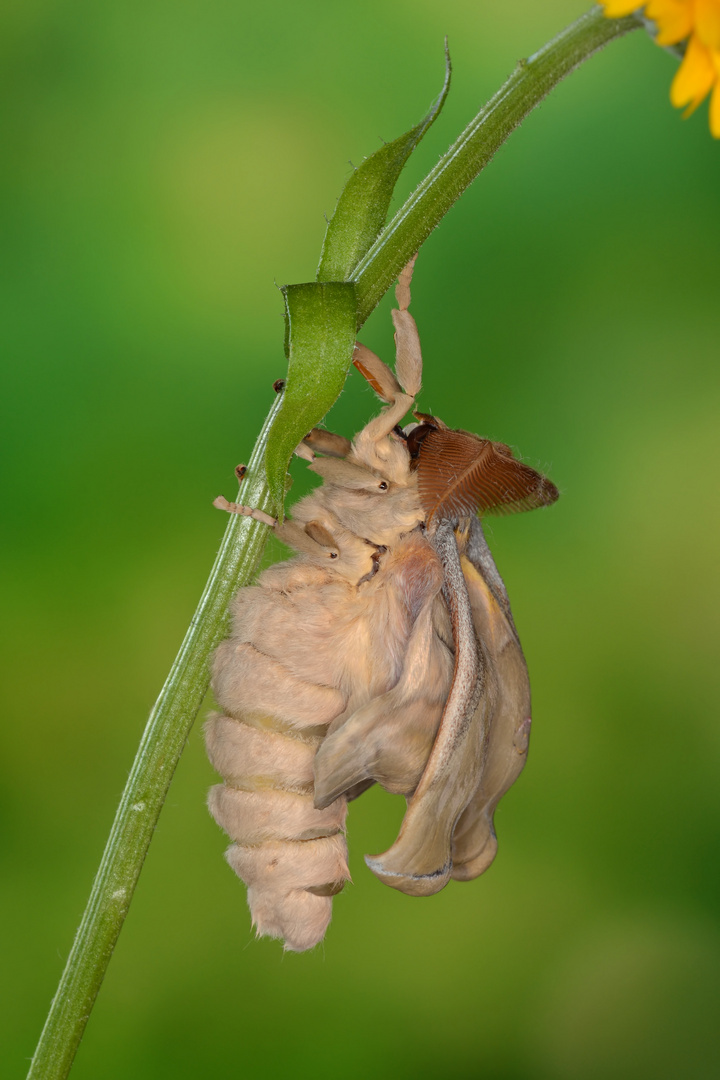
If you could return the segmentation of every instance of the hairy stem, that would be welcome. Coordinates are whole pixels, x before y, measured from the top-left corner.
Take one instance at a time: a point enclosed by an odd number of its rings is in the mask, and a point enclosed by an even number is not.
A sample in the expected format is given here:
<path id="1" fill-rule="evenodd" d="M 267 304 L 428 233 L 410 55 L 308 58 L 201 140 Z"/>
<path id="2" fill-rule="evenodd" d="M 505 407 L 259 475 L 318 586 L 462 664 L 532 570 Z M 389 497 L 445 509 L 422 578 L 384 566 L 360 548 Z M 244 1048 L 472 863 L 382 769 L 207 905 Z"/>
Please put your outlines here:
<path id="1" fill-rule="evenodd" d="M 59 1080 L 68 1074 L 129 907 L 151 838 L 181 753 L 209 685 L 209 656 L 227 632 L 227 607 L 233 595 L 254 573 L 268 533 L 267 527 L 247 517 L 230 515 L 217 558 L 184 640 L 147 723 L 119 805 L 86 908 L 28 1073 L 29 1080 Z M 276 515 L 277 506 L 270 497 L 263 466 L 268 430 L 280 407 L 280 397 L 272 407 L 255 446 L 243 484 L 243 498 L 248 504 Z"/>
<path id="2" fill-rule="evenodd" d="M 60 1080 L 67 1076 L 125 918 L 154 829 L 180 755 L 209 684 L 208 657 L 226 632 L 228 603 L 239 586 L 249 581 L 261 556 L 268 529 L 249 518 L 232 515 L 212 572 L 181 648 L 150 717 L 119 806 L 86 909 L 31 1065 L 29 1080 Z M 516 126 L 564 76 L 607 43 L 642 24 L 633 17 L 609 21 L 595 8 L 519 67 L 504 86 L 481 111 L 384 230 L 351 275 L 357 287 L 361 326 L 409 259 Z M 280 399 L 271 410 L 254 450 L 243 486 L 243 501 L 276 516 L 280 508 L 272 500 L 263 467 L 268 432 L 279 411 Z M 317 327 L 317 341 L 322 344 L 323 327 Z"/>
<path id="3" fill-rule="evenodd" d="M 400 271 L 463 192 L 477 176 L 512 132 L 561 80 L 608 43 L 641 26 L 643 22 L 633 15 L 622 19 L 607 19 L 597 5 L 527 60 L 521 61 L 510 78 L 480 111 L 387 225 L 351 275 L 356 284 L 358 303 L 358 327 L 362 325 L 391 286 Z"/>

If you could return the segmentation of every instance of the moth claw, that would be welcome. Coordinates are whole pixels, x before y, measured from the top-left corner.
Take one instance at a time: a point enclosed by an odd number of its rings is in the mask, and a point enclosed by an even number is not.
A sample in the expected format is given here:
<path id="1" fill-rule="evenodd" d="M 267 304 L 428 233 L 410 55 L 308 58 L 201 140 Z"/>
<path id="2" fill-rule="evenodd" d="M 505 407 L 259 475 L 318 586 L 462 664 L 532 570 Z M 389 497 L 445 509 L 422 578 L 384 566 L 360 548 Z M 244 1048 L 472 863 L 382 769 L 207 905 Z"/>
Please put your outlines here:
<path id="1" fill-rule="evenodd" d="M 295 449 L 293 452 L 297 457 L 312 463 L 315 459 L 315 455 L 311 448 L 303 441 Z"/>

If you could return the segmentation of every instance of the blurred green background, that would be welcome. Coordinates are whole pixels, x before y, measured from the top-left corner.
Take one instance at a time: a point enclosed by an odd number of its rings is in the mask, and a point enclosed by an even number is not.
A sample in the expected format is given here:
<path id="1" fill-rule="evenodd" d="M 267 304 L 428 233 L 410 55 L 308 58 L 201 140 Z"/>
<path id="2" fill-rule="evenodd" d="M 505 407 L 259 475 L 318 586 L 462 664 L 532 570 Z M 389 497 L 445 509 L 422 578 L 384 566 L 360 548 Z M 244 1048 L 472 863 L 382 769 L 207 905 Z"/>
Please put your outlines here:
<path id="1" fill-rule="evenodd" d="M 354 884 L 339 897 L 326 943 L 310 955 L 283 955 L 278 943 L 253 940 L 243 888 L 221 858 L 226 842 L 203 806 L 212 777 L 197 724 L 173 784 L 123 933 L 76 1063 L 73 1078 L 297 1077 L 706 1078 L 720 1073 L 718 885 L 718 551 L 720 146 L 708 136 L 706 106 L 685 123 L 667 102 L 676 61 L 638 32 L 592 60 L 532 115 L 425 245 L 415 273 L 413 308 L 423 339 L 426 376 L 421 405 L 449 422 L 510 443 L 557 482 L 563 496 L 551 510 L 492 522 L 488 535 L 511 596 L 533 680 L 535 726 L 529 766 L 498 812 L 499 858 L 485 877 L 421 901 L 383 888 L 361 860 L 391 843 L 403 812 L 402 800 L 372 790 L 350 808 L 349 836 Z M 350 165 L 418 121 L 443 82 L 443 36 L 448 33 L 455 71 L 449 103 L 399 183 L 403 198 L 516 64 L 588 7 L 582 0 L 294 2 L 11 0 L 2 8 L 2 191 L 3 515 L 2 906 L 4 1003 L 0 1033 L 7 1076 L 23 1076 L 80 916 L 146 716 L 184 633 L 226 524 L 211 499 L 235 493 L 233 465 L 246 459 L 284 368 L 279 284 L 312 279 L 325 227 Z M 362 379 L 352 377 L 328 424 L 351 435 L 377 407 Z M 393 357 L 388 300 L 366 325 L 362 339 L 386 358 Z"/>

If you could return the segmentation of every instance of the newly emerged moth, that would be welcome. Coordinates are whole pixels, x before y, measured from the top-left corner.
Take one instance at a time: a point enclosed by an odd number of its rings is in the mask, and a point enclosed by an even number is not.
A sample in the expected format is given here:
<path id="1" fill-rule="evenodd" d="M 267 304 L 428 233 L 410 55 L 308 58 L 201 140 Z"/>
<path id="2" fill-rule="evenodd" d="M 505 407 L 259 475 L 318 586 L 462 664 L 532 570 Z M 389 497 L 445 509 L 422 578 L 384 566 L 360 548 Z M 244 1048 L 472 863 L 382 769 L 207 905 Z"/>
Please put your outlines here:
<path id="1" fill-rule="evenodd" d="M 320 942 L 330 921 L 332 898 L 349 878 L 344 828 L 348 802 L 376 783 L 409 799 L 398 841 L 386 853 L 365 860 L 381 881 L 414 896 L 438 892 L 450 879 L 471 880 L 490 866 L 497 848 L 493 820 L 495 808 L 524 766 L 530 730 L 530 695 L 527 671 L 505 589 L 476 513 L 509 512 L 547 505 L 558 497 L 556 486 L 513 456 L 507 446 L 447 428 L 438 418 L 415 412 L 418 422 L 400 429 L 420 390 L 422 363 L 416 324 L 409 313 L 412 262 L 399 277 L 394 314 L 396 373 L 359 343 L 353 362 L 387 406 L 352 441 L 316 428 L 298 450 L 324 483 L 293 507 L 293 518 L 279 524 L 261 512 L 218 498 L 218 507 L 264 520 L 298 555 L 263 572 L 254 586 L 241 589 L 232 604 L 232 632 L 214 655 L 213 691 L 221 711 L 211 715 L 205 730 L 209 757 L 225 782 L 210 790 L 209 810 L 233 840 L 226 859 L 246 883 L 256 932 L 283 939 L 286 949 L 301 951 Z"/>

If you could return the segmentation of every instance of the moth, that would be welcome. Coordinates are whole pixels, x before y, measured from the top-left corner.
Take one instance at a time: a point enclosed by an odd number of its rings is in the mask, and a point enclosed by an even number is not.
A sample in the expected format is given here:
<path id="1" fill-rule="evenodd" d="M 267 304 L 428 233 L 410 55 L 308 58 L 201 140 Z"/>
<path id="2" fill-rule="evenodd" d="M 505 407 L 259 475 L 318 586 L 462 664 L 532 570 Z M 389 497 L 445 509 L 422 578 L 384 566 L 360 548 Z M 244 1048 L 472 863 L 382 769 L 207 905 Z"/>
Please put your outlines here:
<path id="1" fill-rule="evenodd" d="M 216 507 L 264 520 L 296 555 L 263 571 L 255 585 L 240 589 L 231 606 L 232 633 L 215 653 L 212 686 L 220 710 L 210 716 L 205 728 L 209 759 L 225 781 L 209 791 L 209 811 L 233 841 L 225 857 L 245 883 L 256 933 L 282 939 L 287 950 L 304 951 L 322 940 L 331 917 L 332 899 L 349 879 L 345 827 L 348 802 L 376 783 L 407 798 L 408 806 L 397 841 L 383 854 L 365 857 L 368 867 L 383 883 L 411 895 L 431 895 L 451 880 L 472 880 L 489 867 L 498 848 L 492 819 L 497 803 L 524 768 L 530 731 L 530 692 L 527 670 L 506 591 L 486 542 L 478 514 L 512 512 L 551 504 L 559 495 L 552 482 L 515 458 L 509 447 L 445 425 L 436 417 L 415 411 L 416 422 L 400 428 L 421 389 L 422 358 L 417 328 L 409 309 L 413 260 L 399 276 L 393 318 L 396 348 L 395 373 L 364 345 L 357 344 L 353 362 L 386 406 L 352 440 L 315 428 L 297 450 L 324 483 L 294 506 L 291 518 L 280 524 L 264 513 L 218 497 Z"/>

